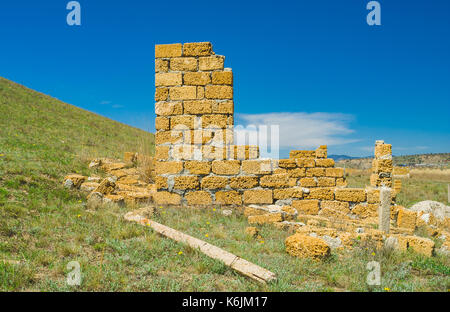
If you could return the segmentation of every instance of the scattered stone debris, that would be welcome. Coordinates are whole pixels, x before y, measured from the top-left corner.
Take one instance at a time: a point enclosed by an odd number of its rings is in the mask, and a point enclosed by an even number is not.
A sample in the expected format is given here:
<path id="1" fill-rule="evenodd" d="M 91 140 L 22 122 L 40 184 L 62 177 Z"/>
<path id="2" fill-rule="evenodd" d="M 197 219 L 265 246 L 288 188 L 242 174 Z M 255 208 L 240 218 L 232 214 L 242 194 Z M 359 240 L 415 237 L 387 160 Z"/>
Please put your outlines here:
<path id="1" fill-rule="evenodd" d="M 259 230 L 255 227 L 247 227 L 245 231 L 246 233 L 247 234 L 254 238 L 257 238 L 259 235 Z"/>
<path id="2" fill-rule="evenodd" d="M 87 197 L 87 205 L 89 209 L 95 209 L 101 206 L 103 202 L 103 194 L 98 192 L 91 192 Z"/>
<path id="3" fill-rule="evenodd" d="M 77 174 L 73 174 L 66 176 L 64 179 L 64 186 L 67 188 L 79 188 L 83 182 L 87 179 L 87 177 Z"/>
<path id="4" fill-rule="evenodd" d="M 447 206 L 439 202 L 429 200 L 425 200 L 415 204 L 411 207 L 408 209 L 417 212 L 421 212 L 424 214 L 429 214 L 433 215 L 433 217 L 441 221 L 445 220 L 446 218 L 450 218 L 450 206 Z"/>
<path id="5" fill-rule="evenodd" d="M 441 247 L 441 248 L 437 250 L 437 253 L 444 256 L 450 256 L 450 241 L 445 241 Z"/>
<path id="6" fill-rule="evenodd" d="M 311 258 L 315 260 L 322 260 L 330 255 L 330 247 L 327 242 L 320 238 L 305 235 L 298 233 L 288 237 L 285 242 L 286 247 L 286 251 L 293 256 L 304 258 Z"/>
<path id="7" fill-rule="evenodd" d="M 233 212 L 231 211 L 233 210 L 226 209 L 224 210 L 222 210 L 222 214 L 225 216 L 231 216 Z"/>
<path id="8" fill-rule="evenodd" d="M 273 205 L 264 206 L 260 205 L 250 205 L 244 208 L 244 214 L 248 219 L 248 224 L 271 224 L 278 228 L 306 236 L 321 239 L 331 250 L 338 249 L 351 249 L 357 244 L 364 242 L 372 242 L 379 248 L 393 249 L 404 251 L 411 249 L 418 253 L 431 257 L 435 251 L 435 242 L 431 239 L 413 235 L 419 227 L 425 228 L 428 235 L 443 240 L 443 246 L 435 253 L 448 254 L 449 244 L 448 217 L 438 222 L 432 213 L 416 212 L 396 205 L 396 213 L 391 213 L 390 228 L 388 232 L 377 229 L 379 221 L 377 217 L 358 219 L 343 218 L 339 215 L 300 214 L 285 206 Z M 291 251 L 295 249 L 291 243 L 289 254 L 304 257 L 304 251 Z M 296 244 L 297 248 L 304 249 L 303 245 Z M 322 258 L 313 256 L 313 258 Z"/>
<path id="9" fill-rule="evenodd" d="M 99 158 L 92 160 L 89 164 L 89 168 L 94 170 L 97 169 L 101 172 L 104 172 L 106 176 L 102 177 L 95 175 L 89 177 L 76 174 L 70 174 L 64 178 L 63 184 L 66 188 L 77 189 L 89 194 L 87 197 L 89 208 L 95 208 L 99 207 L 103 204 L 109 204 L 126 205 L 134 207 L 136 204 L 153 202 L 153 196 L 156 192 L 156 187 L 154 183 L 154 162 L 153 157 L 142 155 L 135 153 L 125 152 L 123 161 L 105 158 Z"/>

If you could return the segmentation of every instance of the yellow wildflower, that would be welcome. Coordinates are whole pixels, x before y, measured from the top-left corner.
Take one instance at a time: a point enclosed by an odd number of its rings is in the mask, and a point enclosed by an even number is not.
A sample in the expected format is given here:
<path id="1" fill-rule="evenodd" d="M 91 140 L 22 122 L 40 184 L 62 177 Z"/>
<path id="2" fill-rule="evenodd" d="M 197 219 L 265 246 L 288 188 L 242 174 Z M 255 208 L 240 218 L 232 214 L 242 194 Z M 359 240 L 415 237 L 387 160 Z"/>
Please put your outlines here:
<path id="1" fill-rule="evenodd" d="M 390 291 L 390 288 L 386 287 L 383 289 L 386 291 Z"/>
<path id="2" fill-rule="evenodd" d="M 182 255 L 183 253 L 184 252 L 180 251 L 179 250 L 178 255 Z"/>
<path id="3" fill-rule="evenodd" d="M 209 235 L 207 234 L 205 234 L 205 237 L 209 237 Z"/>

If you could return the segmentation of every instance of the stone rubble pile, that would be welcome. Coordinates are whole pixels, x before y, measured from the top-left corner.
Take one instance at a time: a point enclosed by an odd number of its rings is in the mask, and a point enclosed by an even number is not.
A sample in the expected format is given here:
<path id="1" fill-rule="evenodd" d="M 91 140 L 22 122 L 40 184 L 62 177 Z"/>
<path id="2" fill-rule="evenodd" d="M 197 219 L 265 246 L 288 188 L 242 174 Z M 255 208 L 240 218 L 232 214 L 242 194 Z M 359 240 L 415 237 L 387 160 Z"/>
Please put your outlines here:
<path id="1" fill-rule="evenodd" d="M 89 177 L 78 174 L 71 174 L 65 177 L 63 183 L 66 188 L 75 188 L 87 193 L 88 204 L 95 206 L 105 203 L 112 203 L 121 205 L 134 206 L 141 203 L 151 203 L 156 190 L 154 182 L 154 164 L 153 157 L 126 152 L 123 161 L 106 158 L 100 158 L 92 160 L 89 165 L 89 169 L 96 169 L 105 175 L 104 177 L 94 176 Z"/>
<path id="2" fill-rule="evenodd" d="M 286 250 L 289 254 L 300 257 L 307 257 L 315 259 L 322 259 L 330 254 L 328 249 L 351 249 L 356 245 L 363 243 L 374 243 L 377 248 L 391 248 L 404 251 L 410 248 L 416 252 L 431 257 L 435 252 L 449 255 L 450 245 L 450 221 L 448 217 L 440 221 L 432 215 L 425 221 L 419 217 L 422 213 L 399 207 L 397 213 L 391 212 L 391 225 L 389 234 L 378 229 L 377 218 L 355 219 L 343 219 L 338 216 L 324 216 L 308 214 L 299 214 L 296 209 L 289 206 L 271 205 L 266 206 L 250 205 L 245 208 L 244 213 L 250 225 L 270 224 L 280 229 L 296 233 L 285 240 Z M 435 250 L 435 240 L 414 235 L 418 228 L 425 229 L 428 235 L 442 241 L 442 248 Z"/>

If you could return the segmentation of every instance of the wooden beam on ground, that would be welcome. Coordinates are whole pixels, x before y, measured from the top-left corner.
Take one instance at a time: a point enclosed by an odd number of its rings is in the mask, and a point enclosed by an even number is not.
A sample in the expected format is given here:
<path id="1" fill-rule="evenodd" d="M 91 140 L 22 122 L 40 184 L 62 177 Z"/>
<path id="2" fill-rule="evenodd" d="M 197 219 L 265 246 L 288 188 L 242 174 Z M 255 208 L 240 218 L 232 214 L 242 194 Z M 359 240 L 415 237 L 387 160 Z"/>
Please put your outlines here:
<path id="1" fill-rule="evenodd" d="M 152 229 L 166 237 L 174 240 L 178 242 L 184 243 L 191 247 L 199 250 L 206 255 L 214 259 L 221 260 L 228 266 L 242 274 L 255 280 L 261 283 L 267 283 L 276 280 L 276 275 L 273 273 L 263 268 L 209 243 L 186 234 L 146 218 L 133 211 L 125 214 L 124 218 L 129 221 L 133 221 L 143 225 L 151 227 Z"/>

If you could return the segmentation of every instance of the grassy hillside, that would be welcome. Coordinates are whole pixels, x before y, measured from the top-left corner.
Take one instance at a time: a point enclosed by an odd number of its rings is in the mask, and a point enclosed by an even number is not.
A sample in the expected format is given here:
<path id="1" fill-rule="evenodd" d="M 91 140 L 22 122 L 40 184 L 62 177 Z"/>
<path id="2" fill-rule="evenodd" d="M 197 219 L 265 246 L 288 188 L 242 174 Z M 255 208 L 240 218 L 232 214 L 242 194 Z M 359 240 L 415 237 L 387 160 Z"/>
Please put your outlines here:
<path id="1" fill-rule="evenodd" d="M 264 286 L 239 275 L 222 263 L 211 259 L 196 250 L 162 237 L 145 227 L 124 221 L 122 217 L 128 208 L 118 206 L 89 209 L 86 204 L 85 195 L 76 190 L 63 189 L 61 181 L 64 175 L 76 171 L 88 175 L 87 159 L 93 157 L 121 157 L 123 151 L 151 151 L 153 135 L 82 110 L 0 78 L 0 291 L 74 291 L 258 291 L 447 291 L 450 287 L 449 259 L 442 257 L 427 258 L 414 252 L 390 253 L 375 250 L 374 245 L 359 245 L 351 250 L 335 252 L 327 261 L 319 262 L 289 256 L 285 250 L 284 239 L 291 234 L 269 225 L 259 227 L 262 238 L 254 239 L 245 234 L 247 219 L 235 213 L 225 218 L 219 206 L 202 209 L 158 208 L 157 221 L 214 244 L 272 271 L 278 275 L 278 282 Z M 367 262 L 374 260 L 381 262 L 382 284 L 374 287 L 367 285 Z M 72 261 L 79 261 L 83 280 L 81 286 L 70 286 L 66 284 L 67 264 Z"/>
<path id="2" fill-rule="evenodd" d="M 81 109 L 4 79 L 0 77 L 0 289 L 16 289 L 14 278 L 5 285 L 1 279 L 13 273 L 7 271 L 19 269 L 4 266 L 2 260 L 15 261 L 24 261 L 24 265 L 20 266 L 20 270 L 31 270 L 32 276 L 40 273 L 39 261 L 50 263 L 59 240 L 73 240 L 65 230 L 71 223 L 70 214 L 75 214 L 74 209 L 81 210 L 83 203 L 82 195 L 63 189 L 61 183 L 64 175 L 73 172 L 87 173 L 86 161 L 90 158 L 99 156 L 106 157 L 121 158 L 124 151 L 136 151 L 151 153 L 153 149 L 154 135 Z M 48 245 L 39 238 L 55 237 L 55 244 Z M 27 283 L 20 283 L 21 287 L 26 287 Z M 43 246 L 33 248 L 36 243 Z"/>

